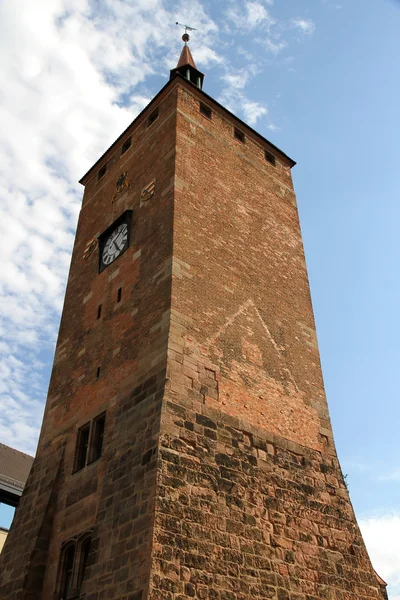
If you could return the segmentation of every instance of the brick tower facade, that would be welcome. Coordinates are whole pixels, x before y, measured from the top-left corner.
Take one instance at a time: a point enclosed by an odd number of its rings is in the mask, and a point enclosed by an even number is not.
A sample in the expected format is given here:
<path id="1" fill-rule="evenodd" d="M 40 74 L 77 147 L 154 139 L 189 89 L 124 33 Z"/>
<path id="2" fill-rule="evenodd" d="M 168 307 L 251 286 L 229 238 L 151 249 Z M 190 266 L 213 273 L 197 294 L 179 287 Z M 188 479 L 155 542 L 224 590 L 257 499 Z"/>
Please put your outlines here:
<path id="1" fill-rule="evenodd" d="M 376 578 L 359 531 L 335 451 L 323 384 L 305 262 L 291 174 L 292 160 L 202 91 L 202 78 L 185 43 L 178 67 L 171 72 L 171 80 L 81 180 L 85 187 L 48 396 L 37 455 L 0 561 L 0 598 L 10 600 L 86 599 L 93 600 L 374 600 L 383 598 L 384 587 Z"/>

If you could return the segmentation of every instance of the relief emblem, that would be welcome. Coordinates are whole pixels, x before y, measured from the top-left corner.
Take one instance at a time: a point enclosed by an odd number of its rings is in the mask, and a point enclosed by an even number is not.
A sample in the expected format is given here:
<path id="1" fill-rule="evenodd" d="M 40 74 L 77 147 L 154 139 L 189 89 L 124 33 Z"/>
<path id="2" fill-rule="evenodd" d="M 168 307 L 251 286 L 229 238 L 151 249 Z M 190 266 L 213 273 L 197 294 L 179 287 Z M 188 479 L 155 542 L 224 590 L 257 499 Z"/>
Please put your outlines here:
<path id="1" fill-rule="evenodd" d="M 87 244 L 85 250 L 83 254 L 83 258 L 88 258 L 98 246 L 98 242 L 97 238 L 92 238 Z"/>
<path id="2" fill-rule="evenodd" d="M 118 176 L 116 183 L 116 190 L 113 195 L 112 198 L 112 202 L 115 202 L 118 196 L 123 192 L 129 189 L 130 185 L 130 182 L 128 177 L 128 173 L 129 172 L 125 171 Z"/>
<path id="3" fill-rule="evenodd" d="M 142 204 L 146 202 L 151 199 L 155 192 L 155 180 L 153 180 L 142 189 L 140 199 Z"/>

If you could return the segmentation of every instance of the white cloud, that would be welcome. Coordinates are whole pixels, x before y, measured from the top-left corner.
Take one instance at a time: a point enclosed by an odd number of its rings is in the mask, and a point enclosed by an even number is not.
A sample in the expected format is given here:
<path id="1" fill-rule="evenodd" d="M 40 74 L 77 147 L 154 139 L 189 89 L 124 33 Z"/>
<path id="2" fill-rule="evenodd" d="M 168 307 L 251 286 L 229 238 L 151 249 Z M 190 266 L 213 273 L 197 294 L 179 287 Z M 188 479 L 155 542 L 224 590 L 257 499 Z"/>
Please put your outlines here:
<path id="1" fill-rule="evenodd" d="M 247 16 L 247 20 L 250 27 L 255 27 L 259 25 L 265 21 L 269 21 L 272 25 L 275 21 L 271 19 L 267 11 L 263 5 L 257 2 L 246 2 Z"/>
<path id="2" fill-rule="evenodd" d="M 268 110 L 267 106 L 258 102 L 249 99 L 244 90 L 252 74 L 250 69 L 246 71 L 231 71 L 222 76 L 223 81 L 227 84 L 218 100 L 222 104 L 232 112 L 236 114 L 251 126 L 255 126 L 258 120 L 262 117 L 268 114 Z"/>
<path id="3" fill-rule="evenodd" d="M 273 18 L 263 4 L 257 1 L 245 0 L 242 6 L 236 5 L 227 11 L 227 16 L 230 22 L 233 23 L 238 30 L 248 31 L 256 28 L 262 31 L 269 32 L 272 26 L 274 26 L 277 22 L 275 18 Z"/>
<path id="4" fill-rule="evenodd" d="M 265 48 L 265 49 L 275 55 L 279 54 L 288 45 L 286 41 L 281 39 L 276 39 L 268 38 L 263 41 Z"/>
<path id="5" fill-rule="evenodd" d="M 242 71 L 238 72 L 234 72 L 223 74 L 222 78 L 227 84 L 230 88 L 234 88 L 236 90 L 245 88 L 248 82 L 250 74 L 248 71 Z"/>
<path id="6" fill-rule="evenodd" d="M 298 17 L 292 20 L 292 25 L 295 29 L 299 30 L 302 34 L 307 35 L 311 35 L 315 30 L 315 25 L 313 21 L 308 19 Z"/>
<path id="7" fill-rule="evenodd" d="M 400 597 L 400 513 L 395 513 L 386 515 L 372 516 L 359 520 L 359 524 L 372 562 L 374 567 L 377 572 L 388 584 L 389 597 L 393 600 Z"/>
<path id="8" fill-rule="evenodd" d="M 251 125 L 255 125 L 260 117 L 265 116 L 268 112 L 267 107 L 257 102 L 251 101 L 247 99 L 243 99 L 241 108 L 244 114 L 244 120 Z"/>
<path id="9" fill-rule="evenodd" d="M 2 262 L 0 277 L 0 441 L 29 452 L 34 450 L 41 418 L 45 392 L 46 367 L 39 358 L 45 353 L 49 359 L 53 351 L 73 238 L 82 192 L 77 180 L 155 94 L 139 87 L 149 74 L 166 71 L 165 56 L 171 56 L 170 68 L 176 63 L 180 45 L 174 18 L 165 8 L 162 0 L 139 0 L 131 4 L 118 0 L 90 3 L 84 0 L 37 0 L 33 2 L 14 0 L 9 3 L 0 3 L 0 52 L 8 58 L 0 63 L 0 74 L 3 85 L 0 94 L 0 179 Z M 183 19 L 196 24 L 199 30 L 196 59 L 201 64 L 223 61 L 211 41 L 219 28 L 207 15 L 201 2 L 195 0 L 191 3 L 177 2 L 176 9 Z"/>

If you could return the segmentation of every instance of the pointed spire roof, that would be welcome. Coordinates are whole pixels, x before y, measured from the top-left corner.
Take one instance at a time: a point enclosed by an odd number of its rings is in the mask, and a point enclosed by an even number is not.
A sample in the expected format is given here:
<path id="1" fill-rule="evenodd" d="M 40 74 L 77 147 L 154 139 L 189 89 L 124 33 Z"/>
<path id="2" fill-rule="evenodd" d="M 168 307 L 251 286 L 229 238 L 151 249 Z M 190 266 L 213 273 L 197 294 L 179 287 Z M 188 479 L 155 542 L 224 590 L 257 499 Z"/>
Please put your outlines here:
<path id="1" fill-rule="evenodd" d="M 197 69 L 196 65 L 192 56 L 189 46 L 185 43 L 184 47 L 182 49 L 180 57 L 176 67 L 177 69 L 186 66 L 190 66 L 194 68 L 195 69 Z"/>
<path id="2" fill-rule="evenodd" d="M 183 77 L 200 89 L 202 89 L 204 74 L 200 72 L 197 68 L 187 42 L 190 40 L 187 30 L 189 29 L 193 30 L 193 28 L 188 28 L 188 26 L 182 26 L 185 27 L 185 32 L 182 38 L 184 45 L 181 52 L 176 68 L 170 71 L 170 79 L 171 79 L 178 75 Z"/>

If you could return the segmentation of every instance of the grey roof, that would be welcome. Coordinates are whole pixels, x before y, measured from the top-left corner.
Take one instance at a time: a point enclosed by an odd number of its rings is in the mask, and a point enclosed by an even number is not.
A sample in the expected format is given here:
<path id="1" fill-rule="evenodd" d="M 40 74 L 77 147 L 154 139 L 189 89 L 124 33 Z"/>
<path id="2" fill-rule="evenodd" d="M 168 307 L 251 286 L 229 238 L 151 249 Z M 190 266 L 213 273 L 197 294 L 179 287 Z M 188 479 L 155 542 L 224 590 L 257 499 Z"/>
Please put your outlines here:
<path id="1" fill-rule="evenodd" d="M 33 457 L 0 443 L 0 483 L 3 483 L 11 487 L 20 489 L 22 491 L 24 487 L 34 459 Z"/>

